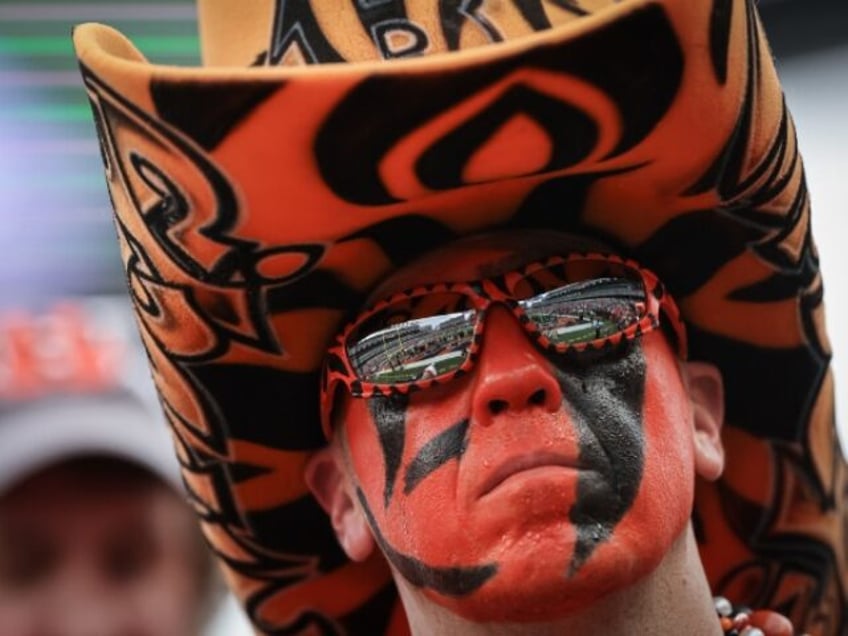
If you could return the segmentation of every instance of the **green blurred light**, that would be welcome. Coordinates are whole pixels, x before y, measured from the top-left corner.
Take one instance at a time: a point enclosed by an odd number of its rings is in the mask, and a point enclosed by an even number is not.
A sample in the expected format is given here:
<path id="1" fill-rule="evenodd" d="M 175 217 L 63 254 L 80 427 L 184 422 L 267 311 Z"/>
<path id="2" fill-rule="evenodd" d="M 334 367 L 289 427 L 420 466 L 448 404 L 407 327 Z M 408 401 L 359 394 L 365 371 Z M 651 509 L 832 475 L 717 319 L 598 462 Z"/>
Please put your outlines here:
<path id="1" fill-rule="evenodd" d="M 73 104 L 60 104 L 54 105 L 34 102 L 29 104 L 0 109 L 0 121 L 12 123 L 71 123 L 90 122 L 92 118 L 92 112 L 90 107 L 87 103 Z"/>

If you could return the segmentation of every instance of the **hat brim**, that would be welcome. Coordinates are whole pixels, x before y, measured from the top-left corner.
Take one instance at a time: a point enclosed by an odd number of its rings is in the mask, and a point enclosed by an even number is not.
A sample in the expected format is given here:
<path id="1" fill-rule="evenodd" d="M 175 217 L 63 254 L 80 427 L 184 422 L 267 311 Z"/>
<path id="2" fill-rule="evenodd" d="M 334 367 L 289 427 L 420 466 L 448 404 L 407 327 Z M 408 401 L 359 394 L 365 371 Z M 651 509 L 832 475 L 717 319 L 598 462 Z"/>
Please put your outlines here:
<path id="1" fill-rule="evenodd" d="M 582 233 L 604 239 L 653 269 L 676 297 L 688 326 L 691 356 L 718 364 L 727 387 L 727 472 L 718 486 L 701 486 L 698 506 L 742 501 L 753 514 L 741 522 L 719 507 L 701 516 L 702 552 L 713 584 L 733 587 L 740 560 L 728 559 L 720 544 L 729 542 L 754 561 L 796 513 L 804 518 L 800 541 L 832 555 L 844 542 L 834 502 L 841 491 L 843 462 L 833 426 L 832 387 L 817 259 L 809 225 L 809 203 L 792 125 L 754 9 L 746 2 L 691 3 L 634 1 L 618 4 L 581 21 L 503 45 L 388 63 L 331 64 L 316 68 L 176 68 L 151 65 L 116 31 L 97 25 L 78 26 L 74 38 L 102 143 L 124 261 L 151 363 L 206 530 L 259 629 L 289 634 L 308 624 L 343 624 L 354 633 L 392 632 L 389 577 L 380 564 L 349 564 L 340 552 L 328 524 L 302 482 L 307 455 L 324 444 L 318 410 L 319 366 L 340 321 L 380 278 L 413 258 L 460 236 L 496 229 L 531 228 Z M 774 485 L 788 480 L 809 484 L 792 502 L 779 498 Z M 843 568 L 828 579 L 844 597 Z M 791 469 L 777 449 L 797 457 Z"/>

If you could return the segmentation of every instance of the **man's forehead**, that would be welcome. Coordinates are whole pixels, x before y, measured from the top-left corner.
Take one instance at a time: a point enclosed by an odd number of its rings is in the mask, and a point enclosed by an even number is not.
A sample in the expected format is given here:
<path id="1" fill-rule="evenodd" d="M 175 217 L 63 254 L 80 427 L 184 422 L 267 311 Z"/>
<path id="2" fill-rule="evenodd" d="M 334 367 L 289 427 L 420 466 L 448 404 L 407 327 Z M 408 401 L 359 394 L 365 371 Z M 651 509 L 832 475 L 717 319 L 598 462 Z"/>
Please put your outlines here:
<path id="1" fill-rule="evenodd" d="M 433 251 L 398 270 L 382 282 L 369 297 L 369 303 L 386 297 L 396 292 L 431 283 L 467 281 L 491 277 L 517 269 L 530 262 L 555 255 L 562 256 L 572 252 L 598 251 L 608 253 L 616 252 L 607 244 L 586 236 L 545 231 L 520 231 L 500 232 L 465 238 Z"/>

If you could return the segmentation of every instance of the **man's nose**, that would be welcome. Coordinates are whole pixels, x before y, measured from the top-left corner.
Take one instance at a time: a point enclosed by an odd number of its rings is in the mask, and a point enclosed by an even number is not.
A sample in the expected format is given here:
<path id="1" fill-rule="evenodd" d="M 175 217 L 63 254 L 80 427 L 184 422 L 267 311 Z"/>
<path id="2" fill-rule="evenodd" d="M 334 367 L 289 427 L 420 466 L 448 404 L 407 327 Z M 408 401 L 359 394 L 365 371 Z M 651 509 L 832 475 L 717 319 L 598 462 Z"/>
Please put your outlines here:
<path id="1" fill-rule="evenodd" d="M 553 412 L 560 408 L 563 396 L 551 365 L 532 343 L 526 332 L 512 313 L 500 304 L 489 309 L 485 320 L 482 349 L 475 368 L 475 381 L 473 385 L 472 416 L 477 423 L 487 425 L 493 424 L 499 415 L 536 409 Z"/>

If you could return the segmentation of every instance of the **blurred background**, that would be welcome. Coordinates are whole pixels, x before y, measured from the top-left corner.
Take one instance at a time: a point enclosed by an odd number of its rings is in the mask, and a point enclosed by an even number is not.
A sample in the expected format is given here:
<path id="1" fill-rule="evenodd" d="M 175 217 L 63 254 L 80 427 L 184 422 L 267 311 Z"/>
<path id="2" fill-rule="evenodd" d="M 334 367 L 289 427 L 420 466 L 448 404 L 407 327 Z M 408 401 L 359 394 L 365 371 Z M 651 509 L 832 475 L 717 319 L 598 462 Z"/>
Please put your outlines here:
<path id="1" fill-rule="evenodd" d="M 123 303 L 126 292 L 90 108 L 81 84 L 70 40 L 72 25 L 87 21 L 110 23 L 129 35 L 149 58 L 162 63 L 185 65 L 199 64 L 199 48 L 194 3 L 187 1 L 161 2 L 98 0 L 86 2 L 29 0 L 18 2 L 0 0 L 0 317 L 12 308 L 26 309 L 30 317 L 50 314 L 57 298 L 119 295 Z M 224 596 L 213 615 L 203 636 L 242 636 L 252 633 L 238 606 L 230 596 Z M 28 564 L 0 562 L 0 580 L 10 570 L 17 581 L 26 578 L 18 570 L 45 570 L 44 557 L 32 558 Z M 0 636 L 19 636 L 21 628 L 12 627 L 0 623 Z M 0 614 L 3 614 L 3 596 L 0 588 Z M 149 383 L 149 371 L 140 380 Z M 0 432 L 5 426 L 0 411 Z"/>
<path id="2" fill-rule="evenodd" d="M 194 65 L 200 61 L 194 2 L 90 0 L 86 2 L 31 0 L 16 2 L 0 0 L 0 310 L 14 305 L 38 310 L 62 295 L 124 294 L 124 284 L 90 110 L 80 82 L 70 41 L 72 24 L 94 20 L 111 24 L 129 36 L 149 59 L 165 64 Z M 761 0 L 759 4 L 790 107 L 795 117 L 813 199 L 813 223 L 824 273 L 829 330 L 835 354 L 834 365 L 843 444 L 848 448 L 848 332 L 848 276 L 840 274 L 848 268 L 848 222 L 843 213 L 848 197 L 848 6 L 843 0 Z M 208 634 L 235 636 L 249 632 L 230 600 Z"/>

